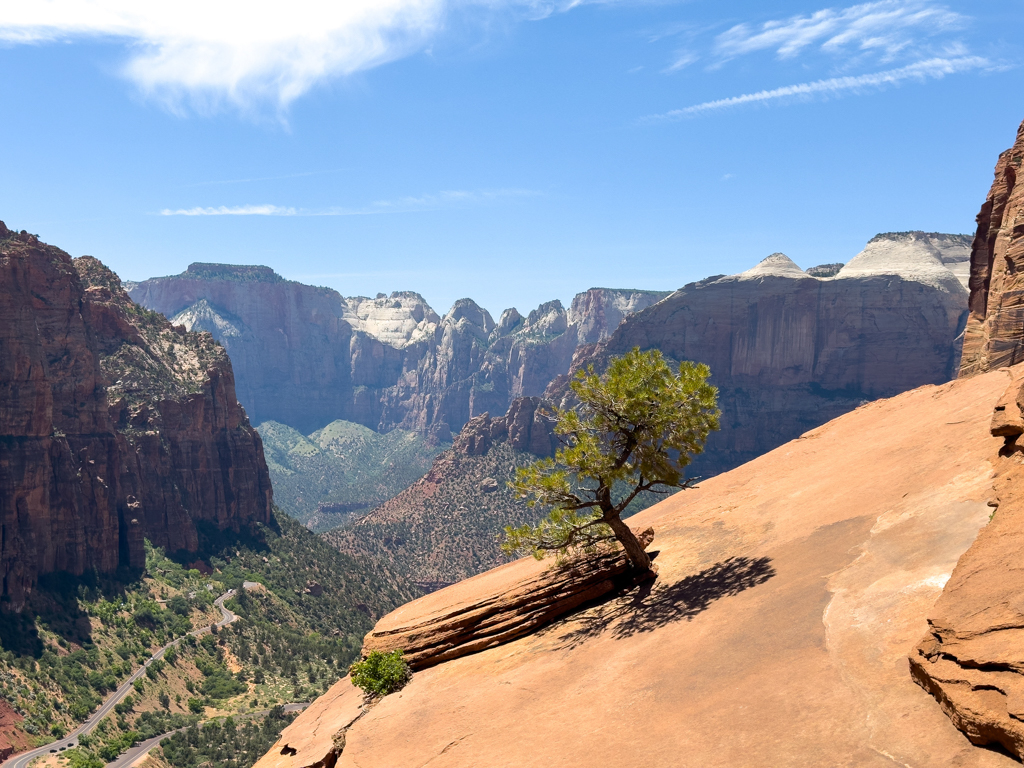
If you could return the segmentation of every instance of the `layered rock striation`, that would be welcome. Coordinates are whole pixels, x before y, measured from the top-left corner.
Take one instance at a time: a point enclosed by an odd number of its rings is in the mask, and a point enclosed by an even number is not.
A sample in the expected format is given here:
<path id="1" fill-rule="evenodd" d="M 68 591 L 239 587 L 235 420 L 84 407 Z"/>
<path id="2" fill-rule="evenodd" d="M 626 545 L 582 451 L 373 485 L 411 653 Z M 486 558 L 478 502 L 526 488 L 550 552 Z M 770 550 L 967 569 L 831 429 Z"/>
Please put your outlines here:
<path id="1" fill-rule="evenodd" d="M 993 184 L 976 218 L 977 230 L 972 244 L 970 266 L 970 313 L 964 341 L 961 375 L 971 375 L 1024 361 L 1024 281 L 1021 274 L 1024 264 L 1024 224 L 1019 223 L 1024 212 L 1024 189 L 1016 183 L 1024 155 L 1024 122 L 1018 130 L 1014 145 L 1000 155 L 996 164 Z"/>
<path id="2" fill-rule="evenodd" d="M 966 260 L 966 241 L 953 236 L 913 232 L 878 235 L 831 279 L 807 274 L 783 254 L 774 254 L 744 273 L 691 283 L 660 302 L 626 318 L 605 342 L 578 351 L 573 369 L 593 363 L 600 369 L 612 355 L 622 354 L 633 347 L 656 348 L 675 360 L 694 360 L 708 364 L 719 393 L 722 429 L 708 439 L 706 451 L 692 465 L 693 474 L 708 476 L 734 468 L 863 403 L 927 384 L 941 383 L 955 376 L 959 365 L 960 336 L 967 318 L 967 294 L 955 270 Z M 571 402 L 566 376 L 554 382 L 546 395 L 564 405 Z"/>
<path id="3" fill-rule="evenodd" d="M 471 299 L 458 300 L 445 316 L 438 316 L 417 293 L 401 292 L 371 298 L 342 296 L 335 291 L 285 280 L 268 268 L 194 263 L 181 275 L 148 280 L 131 286 L 130 295 L 139 303 L 164 314 L 191 330 L 208 330 L 227 348 L 236 369 L 239 397 L 256 424 L 273 419 L 307 434 L 341 418 L 384 432 L 396 427 L 418 431 L 456 431 L 472 418 L 484 412 L 503 413 L 516 397 L 541 395 L 552 378 L 567 371 L 577 345 L 605 339 L 625 316 L 662 299 L 668 292 L 594 289 L 578 295 L 567 310 L 557 301 L 546 303 L 524 317 L 515 308 L 505 310 L 497 322 Z"/>
<path id="4" fill-rule="evenodd" d="M 954 725 L 975 744 L 1000 747 L 1024 760 L 1024 592 L 1024 571 L 1019 554 L 1024 546 L 1024 365 L 1016 364 L 1024 359 L 1024 287 L 1017 273 L 1024 265 L 1018 222 L 1024 203 L 1015 181 L 1024 155 L 1024 123 L 1013 147 L 1000 155 L 995 169 L 995 180 L 977 218 L 978 228 L 971 248 L 970 313 L 964 344 L 960 378 L 973 380 L 986 371 L 1001 369 L 1010 380 L 993 408 L 989 428 L 994 438 L 1001 438 L 998 455 L 994 455 L 995 481 L 990 503 L 991 520 L 959 562 L 929 616 L 929 631 L 910 657 L 913 678 L 935 697 Z"/>
<path id="5" fill-rule="evenodd" d="M 629 562 L 622 550 L 616 549 L 580 557 L 563 567 L 551 568 L 549 563 L 538 563 L 531 570 L 518 563 L 492 570 L 458 586 L 420 598 L 399 608 L 377 623 L 366 636 L 362 650 L 363 658 L 375 651 L 386 653 L 401 649 L 408 664 L 415 671 L 503 644 L 532 633 L 578 607 L 632 583 Z M 654 539 L 653 527 L 634 532 L 645 549 Z M 654 572 L 642 574 L 641 579 L 654 578 Z"/>
<path id="6" fill-rule="evenodd" d="M 115 275 L 93 258 L 76 259 L 26 233 L 13 233 L 0 223 L 0 527 L 0 596 L 17 609 L 39 575 L 59 571 L 80 574 L 92 567 L 102 572 L 144 564 L 143 538 L 172 550 L 194 550 L 198 543 L 196 523 L 203 520 L 223 530 L 270 520 L 271 488 L 259 438 L 236 399 L 230 360 L 208 334 L 189 333 L 132 303 Z"/>

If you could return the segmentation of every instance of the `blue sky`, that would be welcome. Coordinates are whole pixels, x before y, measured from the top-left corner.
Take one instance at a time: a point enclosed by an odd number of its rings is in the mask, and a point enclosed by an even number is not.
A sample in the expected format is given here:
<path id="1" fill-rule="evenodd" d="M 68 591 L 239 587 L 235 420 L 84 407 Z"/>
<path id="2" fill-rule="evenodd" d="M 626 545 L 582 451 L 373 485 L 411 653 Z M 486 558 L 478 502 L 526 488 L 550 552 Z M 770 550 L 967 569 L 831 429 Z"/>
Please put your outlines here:
<path id="1" fill-rule="evenodd" d="M 1010 145 L 1024 113 L 1024 48 L 1017 42 L 1024 13 L 1022 0 L 980 3 L 903 0 L 827 5 L 821 2 L 448 2 L 437 0 L 134 3 L 127 0 L 48 0 L 0 5 L 0 147 L 0 218 L 72 253 L 96 255 L 127 280 L 181 272 L 192 260 L 267 264 L 289 278 L 334 287 L 347 296 L 416 289 L 440 311 L 468 295 L 496 314 L 513 304 L 521 310 L 595 286 L 672 289 L 710 274 L 738 272 L 777 250 L 804 266 L 850 259 L 876 232 L 913 229 L 971 233 L 998 153 Z"/>

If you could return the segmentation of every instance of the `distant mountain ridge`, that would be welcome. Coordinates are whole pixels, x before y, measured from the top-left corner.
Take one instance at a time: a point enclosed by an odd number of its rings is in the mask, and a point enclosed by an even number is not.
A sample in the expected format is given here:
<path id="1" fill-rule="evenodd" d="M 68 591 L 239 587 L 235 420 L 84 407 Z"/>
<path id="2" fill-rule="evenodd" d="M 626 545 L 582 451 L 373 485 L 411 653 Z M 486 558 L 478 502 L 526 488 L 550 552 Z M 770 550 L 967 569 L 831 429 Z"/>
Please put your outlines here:
<path id="1" fill-rule="evenodd" d="M 384 432 L 394 428 L 425 432 L 435 430 L 440 440 L 483 411 L 504 412 L 515 397 L 540 395 L 553 377 L 568 370 L 576 346 L 605 339 L 625 317 L 662 299 L 669 292 L 594 288 L 577 296 L 566 310 L 558 300 L 543 304 L 523 317 L 514 307 L 504 311 L 497 321 L 470 299 L 460 299 L 441 317 L 416 292 L 402 292 L 371 297 L 343 297 L 335 291 L 286 280 L 265 267 L 193 264 L 181 275 L 151 279 L 129 286 L 132 298 L 189 329 L 210 331 L 226 348 L 234 363 L 239 397 L 255 423 L 274 420 L 308 434 L 340 418 Z"/>
<path id="2" fill-rule="evenodd" d="M 868 401 L 892 396 L 925 384 L 939 384 L 956 377 L 967 310 L 965 265 L 969 265 L 970 237 L 906 231 L 873 237 L 864 250 L 830 277 L 809 275 L 783 254 L 777 252 L 743 273 L 691 283 L 653 306 L 626 318 L 608 339 L 593 347 L 580 349 L 572 370 L 591 364 L 602 370 L 612 355 L 621 355 L 634 346 L 659 349 L 674 360 L 695 360 L 709 364 L 723 414 L 721 430 L 710 437 L 705 451 L 690 467 L 693 475 L 709 476 L 732 469 Z M 567 375 L 554 381 L 545 395 L 564 406 L 572 402 Z"/>
<path id="3" fill-rule="evenodd" d="M 257 421 L 274 420 L 308 434 L 339 418 L 383 432 L 396 428 L 429 434 L 441 441 L 481 413 L 504 413 L 516 397 L 548 395 L 562 402 L 570 371 L 637 345 L 708 363 L 722 391 L 726 419 L 701 462 L 702 475 L 733 467 L 868 400 L 951 378 L 956 372 L 967 301 L 970 237 L 914 231 L 877 234 L 849 264 L 823 264 L 805 271 L 783 254 L 773 254 L 744 273 L 703 279 L 673 293 L 595 288 L 577 295 L 567 310 L 556 300 L 525 314 L 506 309 L 496 321 L 471 299 L 460 299 L 441 317 L 415 292 L 346 299 L 333 290 L 287 281 L 266 268 L 195 264 L 181 275 L 144 281 L 131 288 L 135 299 L 189 327 L 208 329 L 226 346 L 238 373 L 240 399 Z"/>

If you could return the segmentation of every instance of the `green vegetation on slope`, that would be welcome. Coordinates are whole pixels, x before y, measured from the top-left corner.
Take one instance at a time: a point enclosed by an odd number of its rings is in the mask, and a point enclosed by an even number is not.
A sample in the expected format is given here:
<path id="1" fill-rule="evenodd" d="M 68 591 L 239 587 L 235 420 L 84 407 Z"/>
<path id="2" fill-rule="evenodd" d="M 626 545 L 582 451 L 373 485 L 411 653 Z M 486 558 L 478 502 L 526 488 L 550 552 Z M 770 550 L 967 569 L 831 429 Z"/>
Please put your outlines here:
<path id="1" fill-rule="evenodd" d="M 393 497 L 424 475 L 429 470 L 432 460 L 448 445 L 433 443 L 422 434 L 397 430 L 382 435 L 356 423 L 337 420 L 307 437 L 284 424 L 268 420 L 256 428 L 261 435 L 277 504 L 286 512 L 316 532 L 322 532 L 339 526 L 356 514 L 373 508 Z"/>
<path id="2" fill-rule="evenodd" d="M 222 721 L 193 726 L 170 736 L 159 743 L 163 761 L 174 768 L 198 768 L 201 764 L 205 768 L 247 768 L 255 763 L 276 742 L 284 728 L 294 720 L 295 715 L 285 713 L 277 706 L 265 718 L 247 720 L 240 723 L 229 717 Z"/>
<path id="3" fill-rule="evenodd" d="M 134 691 L 96 731 L 100 744 L 131 743 L 131 732 L 143 732 L 144 718 L 173 715 L 247 713 L 276 704 L 312 699 L 345 674 L 348 665 L 357 657 L 362 638 L 378 617 L 416 595 L 385 570 L 338 552 L 287 516 L 276 512 L 274 526 L 261 528 L 250 535 L 205 532 L 201 554 L 176 559 L 148 546 L 145 573 L 105 577 L 92 573 L 79 579 L 62 576 L 44 578 L 23 613 L 0 616 L 0 694 L 27 719 L 21 726 L 41 744 L 65 733 L 86 718 L 105 697 L 159 647 L 193 629 L 221 620 L 213 600 L 231 587 L 241 592 L 227 604 L 241 618 L 218 632 L 198 638 L 188 636 L 136 682 Z"/>

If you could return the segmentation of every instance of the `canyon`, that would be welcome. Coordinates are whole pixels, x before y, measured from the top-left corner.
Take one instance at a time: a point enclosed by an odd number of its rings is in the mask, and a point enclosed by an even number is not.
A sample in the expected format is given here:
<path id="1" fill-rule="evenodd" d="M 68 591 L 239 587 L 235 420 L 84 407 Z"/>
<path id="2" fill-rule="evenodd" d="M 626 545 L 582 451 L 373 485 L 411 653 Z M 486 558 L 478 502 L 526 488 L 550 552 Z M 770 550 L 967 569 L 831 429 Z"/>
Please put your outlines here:
<path id="1" fill-rule="evenodd" d="M 109 574 L 121 567 L 138 570 L 144 563 L 143 539 L 170 550 L 196 550 L 199 539 L 198 525 L 207 524 L 218 530 L 238 530 L 271 519 L 272 490 L 259 438 L 236 399 L 231 361 L 209 334 L 192 333 L 131 302 L 116 276 L 92 257 L 75 258 L 25 232 L 15 233 L 0 223 L 0 380 L 3 384 L 0 417 L 0 591 L 6 609 L 19 610 L 40 575 L 57 572 L 80 574 L 92 569 Z"/>
<path id="2" fill-rule="evenodd" d="M 730 469 L 868 401 L 956 376 L 966 315 L 969 237 L 908 231 L 878 235 L 846 266 L 805 271 L 779 253 L 738 275 L 709 278 L 671 292 L 594 289 L 576 295 L 567 310 L 557 301 L 547 302 L 524 316 L 511 307 L 497 320 L 470 299 L 462 299 L 441 317 L 416 293 L 347 298 L 334 291 L 285 280 L 267 267 L 194 264 L 182 275 L 152 279 L 128 286 L 132 298 L 190 328 L 208 330 L 227 348 L 237 371 L 239 398 L 256 424 L 272 419 L 307 434 L 339 418 L 383 432 L 396 428 L 423 433 L 442 443 L 481 413 L 504 414 L 516 398 L 543 395 L 564 404 L 569 374 L 587 363 L 601 364 L 635 345 L 658 348 L 671 357 L 708 363 L 721 394 L 724 424 L 693 471 L 706 477 Z"/>

